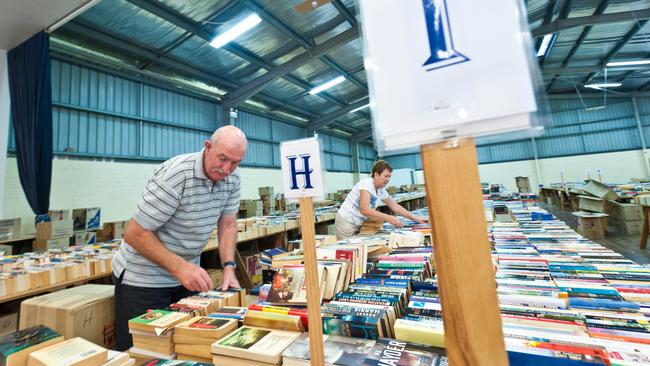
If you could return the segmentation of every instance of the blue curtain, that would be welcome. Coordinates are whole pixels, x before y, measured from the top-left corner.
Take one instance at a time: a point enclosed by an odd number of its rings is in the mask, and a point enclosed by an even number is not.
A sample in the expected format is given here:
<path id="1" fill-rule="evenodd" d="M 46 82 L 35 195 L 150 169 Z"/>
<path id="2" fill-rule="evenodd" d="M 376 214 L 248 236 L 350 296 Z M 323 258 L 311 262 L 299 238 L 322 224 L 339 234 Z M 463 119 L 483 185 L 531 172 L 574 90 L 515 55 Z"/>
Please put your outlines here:
<path id="1" fill-rule="evenodd" d="M 47 217 L 51 183 L 53 149 L 52 134 L 51 68 L 51 61 L 49 51 L 49 35 L 42 31 L 9 51 L 7 57 L 11 103 L 11 112 L 13 121 L 16 144 L 16 155 L 20 180 L 27 199 L 32 209 L 37 216 L 36 221 L 40 221 Z"/>

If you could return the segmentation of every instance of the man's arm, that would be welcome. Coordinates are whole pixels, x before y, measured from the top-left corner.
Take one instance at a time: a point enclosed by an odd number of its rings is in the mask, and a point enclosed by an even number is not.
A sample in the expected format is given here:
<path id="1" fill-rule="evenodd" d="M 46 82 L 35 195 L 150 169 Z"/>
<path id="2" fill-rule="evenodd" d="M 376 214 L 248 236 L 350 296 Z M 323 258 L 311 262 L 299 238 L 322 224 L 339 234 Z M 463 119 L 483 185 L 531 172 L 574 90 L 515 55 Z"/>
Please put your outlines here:
<path id="1" fill-rule="evenodd" d="M 212 280 L 204 269 L 192 263 L 188 262 L 183 258 L 172 252 L 163 245 L 154 233 L 144 228 L 136 221 L 131 218 L 124 236 L 124 240 L 146 258 L 162 267 L 179 280 L 184 287 L 191 291 L 207 291 L 213 288 Z"/>
<path id="2" fill-rule="evenodd" d="M 235 254 L 237 243 L 237 215 L 222 215 L 219 220 L 218 225 L 218 238 L 220 259 L 222 264 L 231 261 L 235 262 Z M 221 291 L 225 291 L 230 287 L 237 288 L 241 287 L 236 277 L 234 266 L 226 266 L 221 269 L 223 269 L 223 283 L 221 287 Z"/>
<path id="3" fill-rule="evenodd" d="M 402 206 L 396 203 L 390 196 L 383 200 L 383 201 L 390 209 L 398 215 L 400 215 L 409 219 L 417 222 L 422 223 L 426 222 L 426 220 L 420 217 L 414 215 L 408 211 Z"/>

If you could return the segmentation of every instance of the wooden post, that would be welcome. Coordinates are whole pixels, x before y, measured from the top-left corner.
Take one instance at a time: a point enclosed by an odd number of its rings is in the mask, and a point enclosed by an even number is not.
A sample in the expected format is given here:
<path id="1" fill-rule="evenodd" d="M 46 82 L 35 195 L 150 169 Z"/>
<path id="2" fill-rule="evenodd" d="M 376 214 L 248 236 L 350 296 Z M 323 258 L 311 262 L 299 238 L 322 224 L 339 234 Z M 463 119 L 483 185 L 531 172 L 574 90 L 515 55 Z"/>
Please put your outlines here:
<path id="1" fill-rule="evenodd" d="M 486 223 L 482 203 L 482 192 L 479 176 L 474 139 L 460 139 L 421 146 L 421 153 L 434 246 L 434 256 L 445 328 L 445 342 L 450 365 L 508 365 L 496 292 L 495 274 L 492 265 Z"/>
<path id="2" fill-rule="evenodd" d="M 312 366 L 322 366 L 324 363 L 322 325 L 320 306 L 320 286 L 318 278 L 316 253 L 315 232 L 312 197 L 302 197 L 299 199 L 302 236 L 302 244 L 304 259 L 304 265 L 307 288 L 307 304 L 309 333 L 310 357 Z"/>

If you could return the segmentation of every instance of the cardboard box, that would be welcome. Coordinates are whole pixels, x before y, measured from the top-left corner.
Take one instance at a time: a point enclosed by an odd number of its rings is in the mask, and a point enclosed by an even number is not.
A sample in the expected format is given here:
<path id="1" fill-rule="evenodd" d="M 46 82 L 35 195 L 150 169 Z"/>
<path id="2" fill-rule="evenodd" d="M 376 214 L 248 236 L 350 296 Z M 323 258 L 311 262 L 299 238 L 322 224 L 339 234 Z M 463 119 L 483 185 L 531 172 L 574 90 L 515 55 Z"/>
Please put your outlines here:
<path id="1" fill-rule="evenodd" d="M 580 212 L 574 212 L 571 214 L 577 217 L 577 232 L 585 237 L 590 238 L 602 238 L 605 236 L 607 227 L 607 221 L 608 215 L 602 213 Z"/>
<path id="2" fill-rule="evenodd" d="M 45 325 L 62 334 L 67 339 L 78 336 L 107 348 L 111 348 L 114 344 L 115 339 L 114 328 L 115 317 L 114 308 L 114 287 L 110 285 L 95 285 L 89 284 L 59 291 L 25 300 L 21 304 L 19 326 L 23 329 L 40 324 Z"/>
<path id="3" fill-rule="evenodd" d="M 640 234 L 643 228 L 644 220 L 627 220 L 611 219 L 611 225 L 616 227 L 619 233 L 626 235 L 633 235 Z"/>
<path id="4" fill-rule="evenodd" d="M 7 240 L 16 238 L 20 236 L 21 219 L 19 218 L 0 220 L 0 240 Z"/>
<path id="5" fill-rule="evenodd" d="M 18 312 L 13 312 L 15 313 L 10 313 L 0 314 L 0 336 L 2 336 L 18 331 Z"/>
<path id="6" fill-rule="evenodd" d="M 578 209 L 582 211 L 601 212 L 605 212 L 607 201 L 602 199 L 597 198 L 588 196 L 584 196 L 580 195 L 582 196 L 578 196 Z"/>
<path id="7" fill-rule="evenodd" d="M 634 220 L 644 220 L 643 210 L 641 206 L 636 204 L 628 203 L 622 203 L 614 201 L 608 201 L 612 208 L 610 213 L 612 217 L 616 219 L 625 221 Z"/>
<path id="8" fill-rule="evenodd" d="M 17 254 L 18 253 L 14 253 L 14 246 L 10 244 L 0 244 L 0 256 L 4 255 L 7 256 L 15 254 Z"/>
<path id="9" fill-rule="evenodd" d="M 223 282 L 223 274 L 222 270 L 216 269 L 208 269 L 206 270 L 213 282 L 213 285 L 216 287 L 220 286 Z"/>
<path id="10" fill-rule="evenodd" d="M 260 196 L 265 195 L 273 195 L 274 193 L 273 187 L 272 187 L 266 186 L 268 187 L 260 187 L 258 188 L 258 192 Z"/>
<path id="11" fill-rule="evenodd" d="M 519 193 L 528 193 L 532 192 L 530 186 L 529 177 L 517 176 L 516 178 L 515 176 L 516 183 Z"/>
<path id="12" fill-rule="evenodd" d="M 59 220 L 57 221 L 43 222 L 36 224 L 36 238 L 46 240 L 60 238 L 70 238 L 73 234 L 73 220 Z"/>
<path id="13" fill-rule="evenodd" d="M 599 198 L 607 200 L 615 200 L 619 197 L 613 190 L 606 185 L 597 181 L 593 180 L 589 180 L 583 189 L 587 193 Z"/>
<path id="14" fill-rule="evenodd" d="M 115 302 L 113 298 L 113 286 L 107 285 L 84 285 L 63 290 L 25 300 L 20 306 L 20 330 L 39 324 L 45 325 L 59 332 L 67 339 L 74 337 L 81 337 L 101 346 L 109 348 L 115 344 Z"/>
<path id="15" fill-rule="evenodd" d="M 97 243 L 96 236 L 96 232 L 92 231 L 76 231 L 78 232 L 74 232 L 73 239 L 73 245 L 80 246 L 84 245 L 95 244 Z"/>
<path id="16" fill-rule="evenodd" d="M 73 231 L 87 230 L 96 230 L 100 228 L 100 208 L 83 208 L 79 209 L 73 209 L 72 213 L 74 224 Z"/>
<path id="17" fill-rule="evenodd" d="M 118 221 L 114 222 L 110 222 L 104 223 L 102 229 L 96 232 L 97 236 L 97 242 L 105 242 L 110 240 L 121 239 L 123 238 L 126 231 L 127 227 L 129 221 Z"/>
<path id="18" fill-rule="evenodd" d="M 71 213 L 72 212 L 68 209 L 65 209 L 61 210 L 52 210 L 48 211 L 48 217 L 49 215 L 51 221 L 55 221 L 72 220 Z"/>
<path id="19" fill-rule="evenodd" d="M 48 251 L 54 249 L 62 249 L 70 246 L 70 237 L 63 237 L 65 238 L 42 239 L 35 239 L 32 246 L 32 250 L 36 252 L 43 252 Z"/>

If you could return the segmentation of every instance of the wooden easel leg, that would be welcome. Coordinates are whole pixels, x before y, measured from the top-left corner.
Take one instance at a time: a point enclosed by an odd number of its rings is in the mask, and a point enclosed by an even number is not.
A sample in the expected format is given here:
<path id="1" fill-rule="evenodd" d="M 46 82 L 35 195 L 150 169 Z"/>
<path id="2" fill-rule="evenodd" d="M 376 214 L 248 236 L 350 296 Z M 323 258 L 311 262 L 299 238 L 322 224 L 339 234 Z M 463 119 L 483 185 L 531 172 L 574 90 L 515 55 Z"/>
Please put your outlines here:
<path id="1" fill-rule="evenodd" d="M 322 322 L 320 310 L 320 288 L 318 279 L 316 250 L 315 239 L 315 232 L 312 197 L 303 197 L 299 199 L 300 207 L 300 212 L 302 235 L 302 244 L 304 259 L 304 264 L 307 289 L 307 303 L 310 349 L 310 358 L 312 366 L 319 366 L 324 365 Z"/>
<path id="2" fill-rule="evenodd" d="M 647 207 L 643 206 L 644 220 L 644 222 L 641 236 L 640 241 L 640 249 L 646 249 L 648 236 L 650 229 L 650 207 Z"/>
<path id="3" fill-rule="evenodd" d="M 482 192 L 479 176 L 474 139 L 463 139 L 422 146 L 421 152 L 429 211 L 431 221 L 435 255 L 434 257 L 442 306 L 447 354 L 451 365 L 509 365 L 505 349 L 496 290 L 495 276 L 492 264 L 486 224 L 482 203 Z"/>

